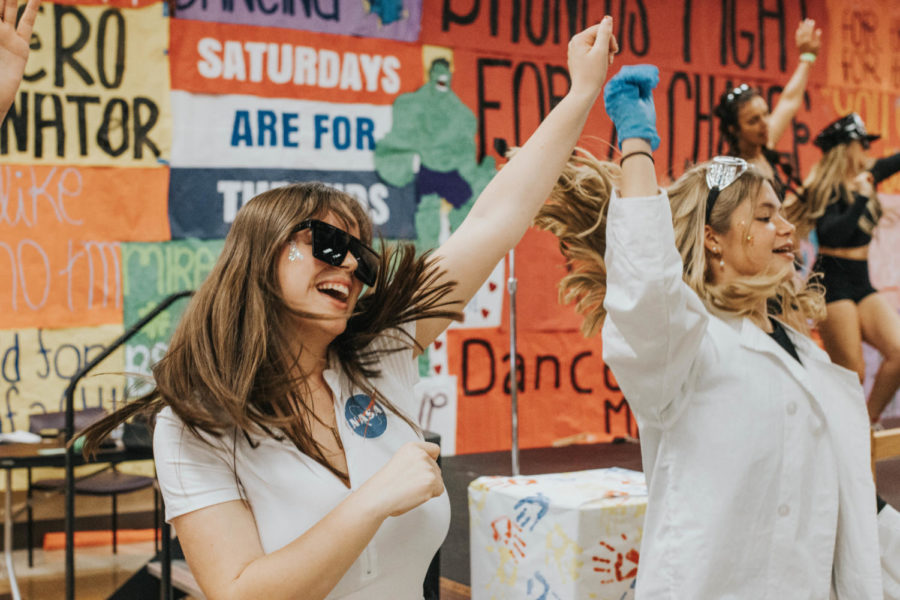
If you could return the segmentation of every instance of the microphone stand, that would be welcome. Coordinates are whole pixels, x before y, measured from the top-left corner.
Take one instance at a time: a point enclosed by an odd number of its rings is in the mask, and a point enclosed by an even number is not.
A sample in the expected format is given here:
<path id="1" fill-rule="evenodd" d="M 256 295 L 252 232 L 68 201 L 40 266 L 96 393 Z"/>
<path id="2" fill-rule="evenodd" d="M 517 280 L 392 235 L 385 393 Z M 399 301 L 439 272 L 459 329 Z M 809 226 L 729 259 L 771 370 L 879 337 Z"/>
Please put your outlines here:
<path id="1" fill-rule="evenodd" d="M 511 249 L 508 254 L 509 276 L 507 284 L 509 295 L 509 301 L 510 315 L 509 319 L 510 335 L 510 373 L 511 415 L 511 431 L 512 435 L 511 448 L 511 470 L 512 476 L 520 475 L 519 464 L 518 414 L 517 350 L 516 329 L 516 303 L 517 281 L 515 274 L 515 250 Z"/>

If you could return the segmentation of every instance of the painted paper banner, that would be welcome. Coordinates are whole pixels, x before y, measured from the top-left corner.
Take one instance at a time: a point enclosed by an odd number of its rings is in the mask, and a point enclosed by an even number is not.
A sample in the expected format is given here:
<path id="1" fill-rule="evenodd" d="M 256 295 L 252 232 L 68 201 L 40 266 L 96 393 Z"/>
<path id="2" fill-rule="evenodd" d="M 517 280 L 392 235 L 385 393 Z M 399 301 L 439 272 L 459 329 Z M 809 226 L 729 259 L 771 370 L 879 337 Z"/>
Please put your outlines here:
<path id="1" fill-rule="evenodd" d="M 611 441 L 616 436 L 636 436 L 636 424 L 611 372 L 602 362 L 600 339 L 587 340 L 577 332 L 529 332 L 517 338 L 518 375 L 519 438 L 521 447 L 540 447 L 566 443 Z M 449 372 L 457 377 L 459 427 L 457 435 L 457 453 L 498 451 L 510 447 L 509 350 L 509 333 L 496 329 L 452 329 L 447 332 Z"/>
<path id="2" fill-rule="evenodd" d="M 2 407 L 0 414 L 0 432 L 28 431 L 30 415 L 64 410 L 64 394 L 71 378 L 88 362 L 100 354 L 107 345 L 124 333 L 121 324 L 94 327 L 63 329 L 21 329 L 0 331 L 0 400 Z M 123 374 L 123 351 L 118 350 L 105 359 L 93 372 L 78 384 L 75 394 L 75 410 L 102 407 L 112 412 L 131 396 L 126 389 Z M 152 475 L 152 462 L 139 461 L 130 465 L 124 471 Z M 27 475 L 24 469 L 13 470 L 13 489 L 24 490 L 27 485 Z M 33 474 L 34 479 L 65 476 L 62 469 L 36 469 Z M 0 489 L 5 488 L 5 482 L 0 485 Z"/>
<path id="3" fill-rule="evenodd" d="M 107 345 L 121 335 L 123 330 L 121 324 L 86 328 L 62 329 L 24 329 L 0 331 L 0 373 L 2 377 L 0 395 L 4 403 L 0 419 L 0 432 L 27 430 L 31 414 L 64 410 L 63 396 L 71 378 L 88 362 L 100 354 Z M 121 404 L 125 396 L 123 369 L 123 354 L 122 350 L 114 352 L 95 372 L 110 374 L 85 377 L 76 390 L 76 409 L 102 407 L 112 410 Z"/>
<path id="4" fill-rule="evenodd" d="M 609 2 L 603 3 L 595 1 L 583 0 L 556 3 L 542 2 L 473 2 L 469 0 L 446 0 L 439 2 L 426 0 L 420 40 L 425 43 L 463 49 L 475 49 L 519 55 L 565 56 L 568 41 L 574 34 L 599 21 L 609 12 Z M 646 13 L 643 0 L 638 3 L 642 18 L 639 30 L 646 38 Z"/>
<path id="5" fill-rule="evenodd" d="M 441 456 L 453 456 L 456 452 L 457 410 L 457 401 L 456 392 L 457 386 L 456 377 L 446 376 L 424 377 L 414 388 L 419 413 L 410 416 L 422 429 L 436 433 L 441 436 Z"/>
<path id="6" fill-rule="evenodd" d="M 620 49 L 619 64 L 650 63 L 665 67 L 687 64 L 700 69 L 726 71 L 746 70 L 757 74 L 770 73 L 775 68 L 785 71 L 785 64 L 796 64 L 793 33 L 797 23 L 808 15 L 823 24 L 828 16 L 822 3 L 788 0 L 772 6 L 748 2 L 697 3 L 693 2 L 672 3 L 666 0 L 636 0 L 629 2 L 578 0 L 571 2 L 472 2 L 468 0 L 447 0 L 427 4 L 423 16 L 421 42 L 461 49 L 473 49 L 512 56 L 541 56 L 564 60 L 569 39 L 575 34 L 600 20 L 607 14 L 614 17 L 614 30 Z"/>
<path id="7" fill-rule="evenodd" d="M 342 104 L 233 95 L 209 96 L 172 91 L 173 118 L 176 134 L 173 141 L 172 167 L 228 167 L 239 168 L 251 165 L 259 167 L 322 170 L 332 169 L 374 171 L 373 151 L 376 141 L 391 128 L 390 106 Z"/>
<path id="8" fill-rule="evenodd" d="M 504 292 L 507 283 L 504 277 L 507 259 L 503 259 L 496 266 L 487 279 L 464 308 L 463 312 L 464 320 L 460 322 L 452 321 L 448 329 L 496 328 L 500 325 L 502 316 L 506 315 L 508 303 L 503 303 L 508 300 Z M 445 331 L 427 348 L 427 366 L 423 369 L 420 359 L 420 371 L 423 377 L 430 376 L 435 377 L 446 376 L 449 372 L 447 338 Z"/>
<path id="9" fill-rule="evenodd" d="M 557 238 L 548 232 L 530 228 L 517 245 L 515 249 L 517 292 L 516 302 L 517 310 L 517 331 L 580 331 L 582 319 L 575 311 L 573 305 L 567 306 L 559 304 L 558 283 L 567 272 L 565 261 L 560 252 Z M 509 310 L 504 310 L 502 324 L 505 329 L 509 327 Z M 503 300 L 504 306 L 509 306 L 508 291 Z"/>
<path id="10" fill-rule="evenodd" d="M 509 477 L 485 476 L 475 479 L 468 487 L 469 522 L 472 572 L 471 589 L 473 600 L 508 599 L 544 600 L 633 599 L 647 503 L 647 488 L 643 473 L 620 468 L 611 468 L 576 472 Z"/>
<path id="11" fill-rule="evenodd" d="M 874 89 L 895 92 L 900 84 L 900 44 L 900 7 L 892 0 L 867 0 L 849 5 L 838 0 L 825 0 L 829 18 L 828 38 L 830 45 L 827 57 L 828 86 Z"/>
<path id="12" fill-rule="evenodd" d="M 169 237 L 166 209 L 167 170 L 154 168 L 134 168 L 120 169 L 50 166 L 9 165 L 0 167 L 0 281 L 4 282 L 0 296 L 0 328 L 85 326 L 122 322 L 121 280 L 118 240 L 163 240 Z"/>
<path id="13" fill-rule="evenodd" d="M 35 22 L 30 55 L 23 83 L 5 122 L 0 129 L 0 154 L 10 162 L 132 166 L 158 166 L 168 159 L 171 134 L 169 95 L 168 31 L 163 2 L 142 8 L 126 9 L 104 6 L 43 5 Z"/>
<path id="14" fill-rule="evenodd" d="M 293 31 L 281 29 L 221 24 L 175 19 L 172 23 L 172 88 L 196 93 L 219 94 L 245 94 L 269 97 L 284 97 L 315 101 L 354 103 L 389 104 L 397 94 L 414 91 L 422 82 L 422 48 L 417 45 L 379 40 Z"/>
<path id="15" fill-rule="evenodd" d="M 122 245 L 124 304 L 124 322 L 129 325 L 144 317 L 169 295 L 183 291 L 196 290 L 204 280 L 214 265 L 223 247 L 223 240 L 186 240 L 161 243 L 127 243 Z M 166 353 L 169 340 L 190 298 L 180 300 L 158 315 L 125 344 L 125 370 L 127 374 L 149 378 L 152 366 Z M 148 392 L 151 388 L 149 380 L 138 377 L 129 377 L 129 383 L 137 394 Z"/>
<path id="16" fill-rule="evenodd" d="M 306 181 L 322 181 L 355 197 L 368 212 L 374 224 L 376 233 L 390 239 L 416 239 L 415 220 L 416 207 L 415 190 L 411 184 L 400 188 L 385 185 L 373 172 L 332 170 L 326 171 L 279 169 L 201 169 L 173 168 L 171 172 L 169 214 L 173 238 L 224 238 L 239 208 L 256 195 L 273 188 L 290 183 Z"/>
<path id="17" fill-rule="evenodd" d="M 562 56 L 553 61 L 523 57 L 487 56 L 469 51 L 454 52 L 455 64 L 453 86 L 462 101 L 472 110 L 478 121 L 477 155 L 492 157 L 502 163 L 507 148 L 523 144 L 547 113 L 563 98 L 569 87 L 569 76 Z M 664 182 L 669 180 L 669 173 L 678 175 L 689 165 L 727 151 L 719 132 L 717 120 L 711 116 L 721 94 L 741 82 L 762 86 L 763 94 L 773 105 L 788 74 L 781 80 L 751 78 L 742 74 L 718 74 L 681 70 L 661 69 L 659 85 L 654 93 L 657 109 L 657 128 L 663 143 L 655 153 L 657 171 Z M 837 116 L 821 104 L 801 108 L 789 132 L 777 147 L 805 171 L 822 155 L 812 144 L 814 134 Z M 614 149 L 615 131 L 599 102 L 591 114 L 579 144 L 601 158 L 612 158 L 619 155 Z M 611 74 L 619 69 L 614 65 Z"/>
<path id="18" fill-rule="evenodd" d="M 498 327 L 501 322 L 501 315 L 504 309 L 504 292 L 507 283 L 504 277 L 506 270 L 506 259 L 502 259 L 495 267 L 484 283 L 475 294 L 464 309 L 464 320 L 460 322 L 451 322 L 450 328 L 485 328 Z"/>
<path id="19" fill-rule="evenodd" d="M 422 0 L 374 0 L 367 2 L 356 0 L 237 0 L 175 0 L 175 13 L 178 18 L 217 22 L 256 25 L 370 37 L 414 41 L 418 38 L 422 9 Z"/>

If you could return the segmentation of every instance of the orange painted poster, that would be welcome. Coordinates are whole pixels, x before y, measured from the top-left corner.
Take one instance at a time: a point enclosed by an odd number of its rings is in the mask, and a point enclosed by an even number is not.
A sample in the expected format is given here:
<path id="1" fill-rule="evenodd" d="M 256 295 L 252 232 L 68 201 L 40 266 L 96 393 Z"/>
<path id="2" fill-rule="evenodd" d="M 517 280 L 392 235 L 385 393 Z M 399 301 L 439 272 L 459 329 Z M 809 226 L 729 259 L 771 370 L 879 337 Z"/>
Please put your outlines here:
<path id="1" fill-rule="evenodd" d="M 580 442 L 606 442 L 617 436 L 635 436 L 637 431 L 635 422 L 611 372 L 602 362 L 600 338 L 586 339 L 577 332 L 525 332 L 517 337 L 518 373 L 519 438 L 521 447 L 537 447 Z M 509 335 L 498 328 L 487 329 L 450 329 L 447 334 L 449 370 L 457 377 L 457 453 L 486 452 L 510 448 Z"/>
<path id="2" fill-rule="evenodd" d="M 390 104 L 398 94 L 415 91 L 423 84 L 422 47 L 416 44 L 368 38 L 333 35 L 286 29 L 174 19 L 172 23 L 170 58 L 172 65 L 172 88 L 201 94 L 238 94 L 344 103 Z"/>
<path id="3" fill-rule="evenodd" d="M 827 78 L 829 86 L 877 89 L 896 92 L 900 84 L 900 7 L 895 0 L 858 0 L 852 3 L 847 3 L 840 0 L 825 0 L 830 20 L 828 29 Z"/>
<path id="4" fill-rule="evenodd" d="M 90 168 L 55 166 L 5 165 L 0 168 L 0 283 L 0 329 L 34 327 L 68 327 L 122 322 L 122 286 L 119 241 L 161 241 L 169 238 L 167 207 L 168 169 L 154 168 Z"/>
<path id="5" fill-rule="evenodd" d="M 515 257 L 517 288 L 516 302 L 517 312 L 517 331 L 578 331 L 582 320 L 572 306 L 559 305 L 558 283 L 567 272 L 566 263 L 559 250 L 557 238 L 548 232 L 530 228 L 517 245 L 515 249 Z M 509 317 L 509 298 L 507 290 L 505 295 L 502 327 L 508 329 Z"/>
<path id="6" fill-rule="evenodd" d="M 633 0 L 620 2 L 583 0 L 556 3 L 542 2 L 473 2 L 469 0 L 449 0 L 427 7 L 423 12 L 421 42 L 489 54 L 502 54 L 522 60 L 537 57 L 565 61 L 567 44 L 571 36 L 602 19 L 605 14 L 612 15 L 620 52 L 617 58 L 621 64 L 651 63 L 664 68 L 711 72 L 760 78 L 791 67 L 797 61 L 793 35 L 797 24 L 805 17 L 811 17 L 824 24 L 828 17 L 824 3 L 801 0 L 786 0 L 777 3 L 747 2 L 672 2 L 668 0 Z"/>

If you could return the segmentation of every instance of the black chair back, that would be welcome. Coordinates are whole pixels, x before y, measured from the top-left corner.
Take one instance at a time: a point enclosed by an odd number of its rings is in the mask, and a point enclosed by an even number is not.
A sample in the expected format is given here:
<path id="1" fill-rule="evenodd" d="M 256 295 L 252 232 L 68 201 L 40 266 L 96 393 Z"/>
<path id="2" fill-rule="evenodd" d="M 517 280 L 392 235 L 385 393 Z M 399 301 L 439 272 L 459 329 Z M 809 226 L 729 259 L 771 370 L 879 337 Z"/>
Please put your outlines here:
<path id="1" fill-rule="evenodd" d="M 65 427 L 65 411 L 58 412 L 36 413 L 29 416 L 29 431 L 36 434 L 41 434 L 41 432 L 52 431 L 62 432 Z M 87 408 L 74 412 L 74 428 L 76 432 L 84 429 L 104 417 L 108 414 L 106 410 L 102 408 Z"/>

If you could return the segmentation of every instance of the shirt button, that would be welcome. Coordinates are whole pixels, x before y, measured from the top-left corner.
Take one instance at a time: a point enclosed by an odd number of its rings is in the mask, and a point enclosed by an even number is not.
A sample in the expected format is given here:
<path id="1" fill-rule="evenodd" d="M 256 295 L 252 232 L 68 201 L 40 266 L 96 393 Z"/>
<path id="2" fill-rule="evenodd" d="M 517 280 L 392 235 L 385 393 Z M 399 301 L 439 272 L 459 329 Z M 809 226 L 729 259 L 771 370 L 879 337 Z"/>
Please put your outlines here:
<path id="1" fill-rule="evenodd" d="M 796 402 L 790 402 L 787 406 L 786 411 L 787 409 L 787 414 L 792 416 L 792 415 L 796 414 L 798 408 Z"/>
<path id="2" fill-rule="evenodd" d="M 783 504 L 778 507 L 778 513 L 781 517 L 785 517 L 789 515 L 790 511 L 789 505 Z"/>

